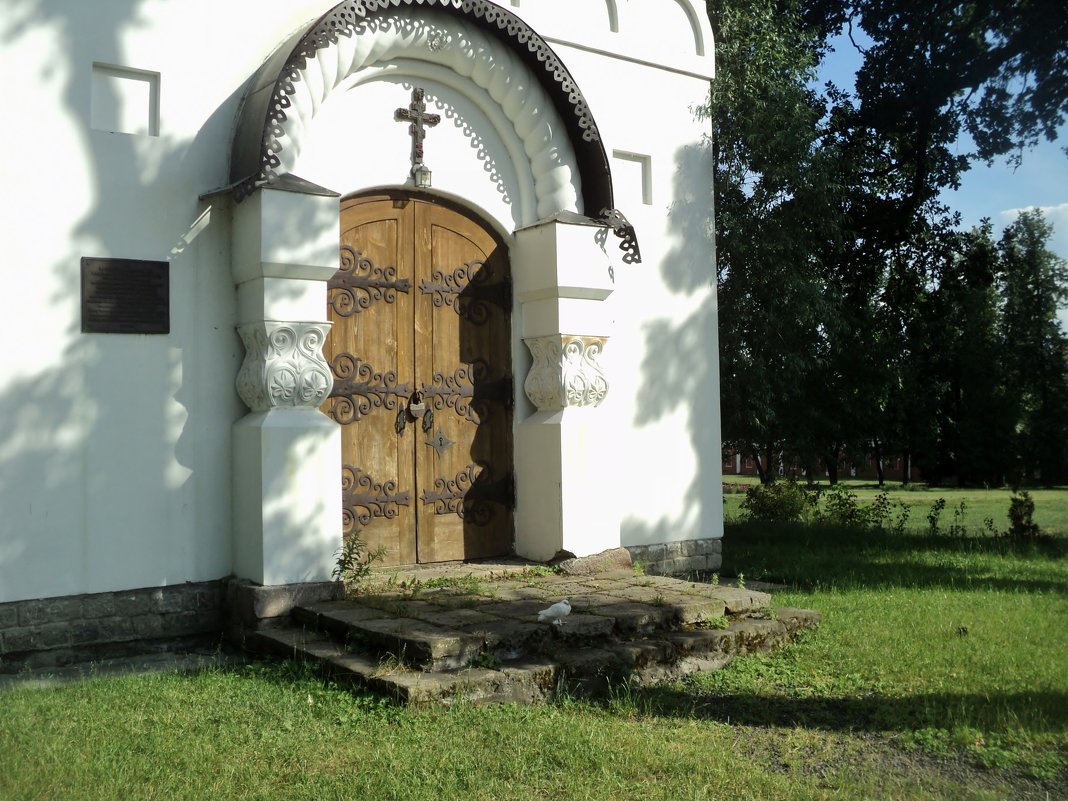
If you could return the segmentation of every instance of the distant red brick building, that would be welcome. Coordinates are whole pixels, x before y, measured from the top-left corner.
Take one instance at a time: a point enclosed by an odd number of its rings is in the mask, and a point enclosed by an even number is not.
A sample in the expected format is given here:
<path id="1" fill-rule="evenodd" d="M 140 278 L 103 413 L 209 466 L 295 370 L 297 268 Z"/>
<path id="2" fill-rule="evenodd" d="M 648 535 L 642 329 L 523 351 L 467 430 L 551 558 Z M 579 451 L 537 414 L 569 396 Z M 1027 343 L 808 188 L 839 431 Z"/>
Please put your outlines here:
<path id="1" fill-rule="evenodd" d="M 744 454 L 728 446 L 724 446 L 722 460 L 722 472 L 724 476 L 737 475 L 759 476 L 756 460 L 751 455 Z M 869 456 L 862 462 L 854 462 L 848 459 L 842 459 L 839 464 L 839 478 L 853 478 L 878 481 L 878 471 L 875 461 Z M 907 462 L 900 456 L 883 459 L 883 475 L 885 481 L 903 481 Z M 805 470 L 794 462 L 780 460 L 776 465 L 773 459 L 772 474 L 782 477 L 805 478 Z M 827 473 L 824 468 L 812 479 L 819 481 L 827 478 Z M 919 471 L 913 465 L 909 480 L 919 480 Z M 761 458 L 761 467 L 768 468 L 767 458 Z"/>

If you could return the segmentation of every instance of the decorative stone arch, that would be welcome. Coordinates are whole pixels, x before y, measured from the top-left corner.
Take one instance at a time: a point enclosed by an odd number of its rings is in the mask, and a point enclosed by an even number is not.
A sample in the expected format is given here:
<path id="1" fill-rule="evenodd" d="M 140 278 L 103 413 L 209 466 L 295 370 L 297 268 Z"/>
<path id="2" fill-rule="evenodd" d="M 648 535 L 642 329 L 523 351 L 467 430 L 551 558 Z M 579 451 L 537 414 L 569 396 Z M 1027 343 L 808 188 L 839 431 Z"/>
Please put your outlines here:
<path id="1" fill-rule="evenodd" d="M 238 330 L 247 349 L 236 387 L 251 412 L 234 425 L 234 549 L 236 574 L 264 585 L 327 580 L 340 542 L 340 431 L 319 409 L 333 379 L 318 347 L 326 337 L 326 284 L 338 267 L 337 194 L 309 184 L 291 173 L 308 126 L 330 93 L 353 86 L 359 72 L 396 59 L 413 59 L 447 67 L 496 103 L 521 143 L 534 181 L 538 216 L 514 232 L 511 245 L 517 330 L 531 355 L 529 374 L 515 376 L 531 404 L 516 426 L 516 550 L 520 555 L 546 560 L 562 549 L 581 555 L 619 546 L 619 524 L 611 517 L 613 479 L 608 449 L 596 446 L 609 432 L 595 410 L 608 393 L 609 381 L 598 361 L 612 328 L 603 302 L 613 293 L 613 272 L 605 246 L 606 227 L 622 237 L 623 262 L 640 261 L 633 229 L 614 207 L 609 162 L 591 112 L 571 75 L 542 38 L 514 15 L 487 0 L 346 0 L 290 39 L 256 73 L 240 110 L 231 152 L 230 190 L 234 199 L 233 270 L 238 296 Z"/>
<path id="2" fill-rule="evenodd" d="M 596 122 L 576 82 L 548 44 L 522 20 L 488 0 L 344 0 L 307 28 L 295 34 L 266 61 L 254 77 L 240 112 L 231 155 L 230 182 L 237 200 L 288 172 L 300 150 L 303 133 L 323 101 L 359 70 L 393 59 L 412 58 L 447 67 L 488 91 L 520 135 L 535 177 L 539 218 L 561 211 L 578 211 L 600 219 L 614 207 L 610 167 Z M 566 177 L 577 199 L 570 199 L 562 184 L 566 173 L 576 169 L 577 175 Z"/>

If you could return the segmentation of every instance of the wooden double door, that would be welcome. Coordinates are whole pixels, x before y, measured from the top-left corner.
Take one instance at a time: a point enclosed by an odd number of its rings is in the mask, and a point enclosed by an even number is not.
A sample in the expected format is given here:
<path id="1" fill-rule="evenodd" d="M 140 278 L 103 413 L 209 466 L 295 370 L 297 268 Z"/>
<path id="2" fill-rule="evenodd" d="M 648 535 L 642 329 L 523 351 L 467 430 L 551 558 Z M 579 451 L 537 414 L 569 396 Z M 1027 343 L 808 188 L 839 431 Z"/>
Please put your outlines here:
<path id="1" fill-rule="evenodd" d="M 341 205 L 341 267 L 329 284 L 328 313 L 333 325 L 323 350 L 334 374 L 334 387 L 322 410 L 343 426 L 342 477 L 345 536 L 357 530 L 371 549 L 384 548 L 386 564 L 448 561 L 502 555 L 512 551 L 514 484 L 512 443 L 511 286 L 506 246 L 484 224 L 463 209 L 420 197 L 381 194 L 345 199 Z"/>

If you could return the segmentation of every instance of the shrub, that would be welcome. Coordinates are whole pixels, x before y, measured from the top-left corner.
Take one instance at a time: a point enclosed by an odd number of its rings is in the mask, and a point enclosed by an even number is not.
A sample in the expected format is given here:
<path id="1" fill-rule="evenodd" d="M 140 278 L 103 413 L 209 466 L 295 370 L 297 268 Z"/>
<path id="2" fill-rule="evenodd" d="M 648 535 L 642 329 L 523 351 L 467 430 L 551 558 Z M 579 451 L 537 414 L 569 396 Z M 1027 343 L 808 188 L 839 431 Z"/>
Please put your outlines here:
<path id="1" fill-rule="evenodd" d="M 1009 537 L 1019 540 L 1037 540 L 1041 533 L 1039 526 L 1033 520 L 1035 505 L 1029 491 L 1013 491 L 1008 514 L 1010 523 L 1010 527 L 1006 533 Z"/>
<path id="2" fill-rule="evenodd" d="M 824 493 L 823 506 L 818 518 L 823 522 L 849 528 L 868 528 L 868 517 L 866 510 L 862 510 L 858 502 L 857 495 L 841 484 L 833 486 Z"/>
<path id="3" fill-rule="evenodd" d="M 956 537 L 967 537 L 967 529 L 966 518 L 967 504 L 965 500 L 961 500 L 958 506 L 953 509 L 953 521 L 944 532 L 941 526 L 941 516 L 946 507 L 946 499 L 940 497 L 933 504 L 927 515 L 928 527 L 927 534 L 933 536 L 946 535 Z"/>
<path id="4" fill-rule="evenodd" d="M 962 499 L 957 507 L 954 511 L 954 521 L 949 530 L 950 536 L 963 537 L 967 535 L 966 516 L 966 512 L 967 506 L 966 501 Z"/>
<path id="5" fill-rule="evenodd" d="M 910 513 L 909 507 L 903 501 L 891 501 L 888 492 L 880 491 L 870 506 L 865 510 L 867 518 L 867 528 L 896 533 L 903 534 L 906 528 Z"/>
<path id="6" fill-rule="evenodd" d="M 747 490 L 745 499 L 740 503 L 740 508 L 749 520 L 765 522 L 795 522 L 807 520 L 812 514 L 817 502 L 817 497 L 810 493 L 795 482 L 791 480 L 767 485 L 753 486 Z"/>
<path id="7" fill-rule="evenodd" d="M 927 516 L 928 526 L 928 533 L 933 536 L 939 534 L 939 522 L 941 514 L 944 510 L 946 505 L 946 499 L 939 497 L 933 504 Z"/>
<path id="8" fill-rule="evenodd" d="M 823 505 L 816 516 L 820 522 L 843 527 L 864 530 L 903 533 L 907 524 L 909 513 L 908 507 L 900 501 L 891 501 L 888 493 L 884 490 L 878 493 L 870 505 L 861 506 L 855 493 L 843 485 L 834 485 L 824 495 Z"/>

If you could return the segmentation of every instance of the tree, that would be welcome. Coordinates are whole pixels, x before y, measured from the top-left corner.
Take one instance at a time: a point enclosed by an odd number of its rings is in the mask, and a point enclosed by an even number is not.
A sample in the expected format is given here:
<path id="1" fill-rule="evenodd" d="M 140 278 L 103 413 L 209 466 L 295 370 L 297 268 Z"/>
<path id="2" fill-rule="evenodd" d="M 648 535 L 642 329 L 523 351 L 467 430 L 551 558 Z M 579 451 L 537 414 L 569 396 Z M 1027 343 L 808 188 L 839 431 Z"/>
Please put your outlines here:
<path id="1" fill-rule="evenodd" d="M 938 288 L 940 312 L 943 323 L 941 348 L 944 352 L 944 393 L 941 399 L 943 427 L 941 433 L 945 467 L 953 472 L 961 484 L 1002 485 L 1011 469 L 1013 405 L 1008 395 L 1006 368 L 1001 338 L 999 301 L 996 289 L 1001 267 L 989 220 L 985 220 L 981 226 L 958 236 L 959 250 L 945 265 Z"/>
<path id="2" fill-rule="evenodd" d="M 1005 231 L 998 245 L 1003 265 L 1001 292 L 1003 303 L 1002 325 L 1007 361 L 1008 386 L 1012 387 L 1018 408 L 1015 450 L 1018 468 L 1023 475 L 1050 484 L 1062 479 L 1068 466 L 1068 342 L 1057 317 L 1058 310 L 1068 299 L 1068 264 L 1047 248 L 1052 229 L 1039 210 L 1024 211 Z"/>
<path id="3" fill-rule="evenodd" d="M 865 58 L 856 79 L 855 116 L 850 127 L 856 132 L 878 132 L 882 154 L 877 176 L 893 179 L 896 190 L 881 207 L 888 236 L 908 225 L 912 217 L 943 188 L 959 186 L 960 176 L 976 159 L 988 161 L 1009 154 L 1016 162 L 1041 136 L 1052 142 L 1068 111 L 1068 20 L 1062 0 L 1022 0 L 1012 3 L 993 3 L 982 0 L 931 0 L 922 4 L 907 0 L 811 0 L 816 15 L 828 13 L 823 7 L 831 7 L 844 15 L 851 38 L 857 43 L 856 25 L 871 43 L 856 46 Z M 970 148 L 964 134 L 975 144 Z"/>
<path id="4" fill-rule="evenodd" d="M 713 122 L 714 191 L 721 354 L 722 419 L 725 441 L 769 465 L 799 422 L 791 411 L 803 401 L 800 391 L 812 360 L 818 357 L 821 287 L 815 255 L 819 239 L 834 236 L 836 185 L 825 155 L 816 147 L 824 105 L 809 87 L 831 24 L 811 25 L 802 18 L 800 3 L 787 0 L 753 0 L 744 4 L 710 0 L 709 9 L 718 48 L 718 74 L 707 111 Z"/>
<path id="5" fill-rule="evenodd" d="M 932 466 L 940 462 L 938 414 L 939 404 L 945 393 L 945 377 L 942 368 L 945 315 L 939 310 L 938 277 L 955 252 L 957 218 L 941 205 L 931 204 L 911 228 L 909 237 L 885 248 L 879 257 L 882 264 L 875 309 L 874 322 L 880 344 L 879 365 L 884 378 L 882 394 L 875 399 L 879 410 L 868 431 L 872 441 L 872 456 L 877 460 L 885 454 L 898 453 L 904 458 L 903 482 L 910 482 L 913 464 L 922 465 L 926 476 L 933 473 Z"/>
<path id="6" fill-rule="evenodd" d="M 717 76 L 707 111 L 712 120 L 724 439 L 769 465 L 782 454 L 814 473 L 820 464 L 835 481 L 839 460 L 900 450 L 930 477 L 957 476 L 965 481 L 991 482 L 1010 469 L 1005 460 L 1007 433 L 993 418 L 1015 407 L 1003 387 L 1011 377 L 1003 359 L 995 283 L 1002 255 L 993 251 L 990 230 L 961 234 L 950 210 L 937 206 L 937 196 L 976 161 L 1009 154 L 1015 159 L 1041 136 L 1052 138 L 1068 107 L 1068 19 L 1056 1 L 1028 0 L 1006 7 L 973 0 L 920 4 L 899 0 L 708 0 L 717 47 Z M 845 26 L 857 38 L 865 58 L 854 88 L 813 86 L 830 38 Z M 1034 408 L 1056 406 L 1047 398 Z"/>

